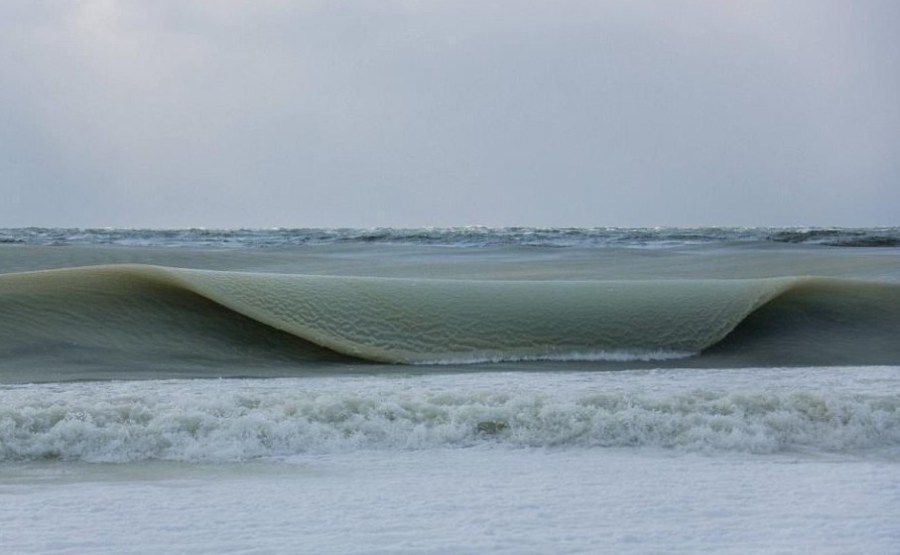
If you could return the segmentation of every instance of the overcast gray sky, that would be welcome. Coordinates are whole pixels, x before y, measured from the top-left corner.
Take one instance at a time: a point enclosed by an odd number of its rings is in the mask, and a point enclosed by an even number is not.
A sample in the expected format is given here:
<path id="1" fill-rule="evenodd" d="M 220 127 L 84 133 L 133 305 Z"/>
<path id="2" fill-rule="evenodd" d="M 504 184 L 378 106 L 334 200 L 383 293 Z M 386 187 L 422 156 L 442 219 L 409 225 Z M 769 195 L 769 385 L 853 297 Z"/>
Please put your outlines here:
<path id="1" fill-rule="evenodd" d="M 472 1 L 0 0 L 0 227 L 27 226 L 207 227 L 529 225 L 533 226 L 900 225 L 900 3 L 895 0 L 649 1 Z"/>

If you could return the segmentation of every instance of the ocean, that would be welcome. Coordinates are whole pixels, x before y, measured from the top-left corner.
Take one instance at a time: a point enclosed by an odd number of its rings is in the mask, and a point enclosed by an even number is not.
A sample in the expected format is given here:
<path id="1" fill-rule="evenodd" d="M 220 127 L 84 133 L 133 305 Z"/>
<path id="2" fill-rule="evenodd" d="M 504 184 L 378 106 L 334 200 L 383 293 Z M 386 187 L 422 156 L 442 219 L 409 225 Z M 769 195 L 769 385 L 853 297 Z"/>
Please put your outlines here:
<path id="1" fill-rule="evenodd" d="M 466 227 L 445 229 L 238 229 L 232 230 L 0 229 L 0 552 L 22 553 L 897 553 L 900 529 L 900 228 L 543 229 Z"/>

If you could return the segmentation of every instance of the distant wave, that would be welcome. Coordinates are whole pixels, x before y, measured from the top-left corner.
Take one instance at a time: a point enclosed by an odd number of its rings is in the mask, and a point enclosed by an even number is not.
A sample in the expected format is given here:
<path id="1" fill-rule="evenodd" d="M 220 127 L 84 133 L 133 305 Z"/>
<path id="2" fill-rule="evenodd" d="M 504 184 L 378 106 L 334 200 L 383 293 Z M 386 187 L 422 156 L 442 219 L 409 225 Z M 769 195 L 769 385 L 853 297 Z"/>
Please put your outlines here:
<path id="1" fill-rule="evenodd" d="M 119 368 L 111 376 L 137 376 L 131 371 L 205 364 L 214 372 L 230 375 L 229 365 L 237 364 L 244 370 L 276 359 L 295 367 L 332 360 L 355 360 L 394 364 L 458 364 L 464 362 L 549 360 L 646 361 L 686 364 L 685 355 L 712 364 L 750 366 L 761 364 L 892 364 L 900 359 L 900 284 L 810 277 L 727 280 L 586 281 L 490 281 L 316 276 L 193 270 L 141 265 L 112 265 L 1 275 L 0 285 L 0 380 L 12 370 L 34 367 L 33 381 L 65 378 L 67 369 L 93 365 Z"/>
<path id="2" fill-rule="evenodd" d="M 797 451 L 852 453 L 870 450 L 896 452 L 900 445 L 900 396 L 889 391 L 882 395 L 810 392 L 769 392 L 729 393 L 698 390 L 663 394 L 610 392 L 557 395 L 554 391 L 456 390 L 327 391 L 298 387 L 296 380 L 280 381 L 263 388 L 240 382 L 193 380 L 166 382 L 136 382 L 2 387 L 4 403 L 0 408 L 0 461 L 69 460 L 118 463 L 149 460 L 228 462 L 367 449 L 398 450 L 489 446 L 560 448 L 637 447 L 708 453 L 719 452 L 774 453 Z"/>
<path id="3" fill-rule="evenodd" d="M 302 245 L 354 244 L 386 244 L 461 247 L 512 246 L 551 247 L 664 247 L 695 244 L 772 242 L 851 247 L 900 247 L 900 227 L 858 228 L 752 228 L 730 227 L 676 228 L 553 228 L 465 226 L 445 228 L 376 228 L 366 229 L 344 228 L 202 229 L 128 229 L 28 228 L 0 229 L 0 244 L 41 245 L 122 245 L 126 246 L 246 248 L 286 247 Z"/>
<path id="4" fill-rule="evenodd" d="M 900 247 L 900 230 L 895 228 L 855 229 L 833 228 L 813 228 L 811 229 L 794 229 L 776 230 L 768 235 L 768 239 L 776 242 L 814 244 L 819 244 L 828 246 L 851 247 Z"/>

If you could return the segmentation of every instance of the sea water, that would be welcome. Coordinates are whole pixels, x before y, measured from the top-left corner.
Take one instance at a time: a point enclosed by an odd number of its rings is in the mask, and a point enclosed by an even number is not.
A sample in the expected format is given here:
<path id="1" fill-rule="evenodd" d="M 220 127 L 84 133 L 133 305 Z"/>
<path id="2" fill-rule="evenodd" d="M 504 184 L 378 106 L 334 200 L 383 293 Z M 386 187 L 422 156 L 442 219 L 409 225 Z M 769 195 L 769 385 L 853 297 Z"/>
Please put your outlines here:
<path id="1" fill-rule="evenodd" d="M 900 543 L 900 363 L 897 344 L 898 230 L 551 230 L 466 228 L 458 230 L 5 230 L 0 233 L 0 307 L 0 548 L 9 553 L 304 552 L 368 553 L 751 552 L 892 553 Z M 440 356 L 414 364 L 367 355 L 411 350 Z"/>

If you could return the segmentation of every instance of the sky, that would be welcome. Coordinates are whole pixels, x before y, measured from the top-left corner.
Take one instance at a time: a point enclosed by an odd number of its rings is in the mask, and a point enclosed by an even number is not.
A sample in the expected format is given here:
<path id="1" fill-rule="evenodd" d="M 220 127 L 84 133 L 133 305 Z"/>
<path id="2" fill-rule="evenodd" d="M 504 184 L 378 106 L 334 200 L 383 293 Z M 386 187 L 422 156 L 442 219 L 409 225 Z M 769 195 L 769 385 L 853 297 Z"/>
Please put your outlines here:
<path id="1" fill-rule="evenodd" d="M 900 226 L 900 1 L 893 0 L 747 0 L 552 0 L 218 1 L 0 0 L 0 227 L 403 227 L 476 225 L 499 226 Z"/>

